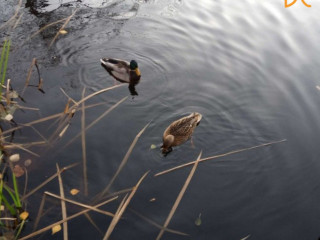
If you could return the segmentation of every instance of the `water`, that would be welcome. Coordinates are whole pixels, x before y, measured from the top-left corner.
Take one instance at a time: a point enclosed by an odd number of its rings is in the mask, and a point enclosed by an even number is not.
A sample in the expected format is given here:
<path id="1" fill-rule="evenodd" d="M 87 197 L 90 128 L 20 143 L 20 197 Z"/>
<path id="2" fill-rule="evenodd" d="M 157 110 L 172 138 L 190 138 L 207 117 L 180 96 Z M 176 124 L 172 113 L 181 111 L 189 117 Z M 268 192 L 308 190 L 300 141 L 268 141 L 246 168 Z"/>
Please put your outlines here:
<path id="1" fill-rule="evenodd" d="M 319 66 L 320 62 L 320 33 L 317 28 L 320 5 L 313 1 L 308 9 L 299 1 L 292 7 L 284 8 L 282 1 L 211 1 L 207 0 L 91 1 L 50 1 L 27 1 L 22 21 L 13 34 L 13 45 L 18 45 L 45 24 L 69 16 L 75 8 L 79 10 L 66 28 L 68 34 L 61 36 L 49 50 L 48 45 L 58 28 L 45 31 L 13 52 L 10 58 L 9 75 L 17 87 L 23 83 L 32 58 L 38 59 L 46 92 L 45 96 L 30 88 L 26 93 L 27 105 L 39 107 L 43 117 L 63 110 L 67 100 L 59 88 L 63 88 L 73 99 L 80 99 L 84 86 L 87 94 L 113 85 L 114 81 L 99 63 L 100 57 L 112 57 L 137 60 L 143 77 L 136 87 L 139 96 L 132 96 L 125 85 L 95 98 L 91 103 L 106 102 L 102 106 L 87 110 L 86 123 L 90 123 L 125 95 L 130 97 L 86 133 L 88 163 L 89 193 L 93 196 L 104 188 L 116 170 L 138 132 L 150 121 L 149 126 L 139 139 L 125 167 L 113 185 L 112 192 L 133 186 L 146 171 L 151 171 L 139 188 L 124 216 L 111 236 L 115 239 L 155 239 L 159 230 L 134 214 L 134 210 L 158 223 L 163 224 L 190 170 L 186 168 L 155 178 L 155 173 L 183 163 L 195 160 L 202 149 L 205 157 L 287 138 L 286 142 L 233 155 L 200 164 L 169 226 L 173 229 L 188 233 L 191 237 L 165 233 L 163 239 L 240 239 L 248 235 L 253 239 L 318 239 L 320 235 L 319 205 L 320 193 L 319 133 L 320 93 L 316 86 L 320 84 Z M 82 160 L 80 139 L 64 149 L 60 149 L 80 131 L 80 112 L 75 117 L 64 138 L 48 151 L 38 150 L 43 156 L 33 159 L 34 165 L 30 170 L 29 189 L 55 172 L 55 163 L 65 166 Z M 173 121 L 194 111 L 201 113 L 203 118 L 193 135 L 194 149 L 189 142 L 175 148 L 166 158 L 162 156 L 159 149 L 164 129 Z M 103 238 L 84 217 L 69 222 L 69 239 Z M 82 188 L 81 166 L 65 173 L 65 189 Z M 98 226 L 104 233 L 110 220 L 97 214 L 91 214 Z M 17 113 L 17 121 L 22 123 L 34 120 L 39 114 Z M 40 138 L 27 128 L 16 138 L 20 141 Z M 50 213 L 43 221 L 43 226 L 61 218 L 55 213 Z M 51 183 L 46 190 L 58 193 L 58 183 Z M 49 136 L 48 125 L 42 124 L 37 128 Z M 201 227 L 193 224 L 200 212 L 202 221 Z M 118 202 L 105 208 L 114 213 Z M 89 199 L 80 194 L 78 200 L 86 203 Z M 151 151 L 150 144 L 156 144 L 158 148 Z M 78 210 L 74 207 L 70 207 L 70 215 Z M 55 238 L 46 233 L 47 240 Z M 33 201 L 42 196 L 40 191 Z M 27 226 L 25 234 L 31 231 Z"/>

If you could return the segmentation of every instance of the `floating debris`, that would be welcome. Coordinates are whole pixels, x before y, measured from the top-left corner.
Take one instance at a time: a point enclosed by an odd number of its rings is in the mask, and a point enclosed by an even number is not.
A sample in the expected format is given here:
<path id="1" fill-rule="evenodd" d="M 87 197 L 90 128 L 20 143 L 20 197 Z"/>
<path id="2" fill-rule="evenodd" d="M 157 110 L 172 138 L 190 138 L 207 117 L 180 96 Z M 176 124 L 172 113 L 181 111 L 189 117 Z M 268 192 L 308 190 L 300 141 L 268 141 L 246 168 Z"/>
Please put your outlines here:
<path id="1" fill-rule="evenodd" d="M 9 159 L 11 162 L 18 162 L 20 159 L 20 154 L 14 154 L 10 156 Z"/>
<path id="2" fill-rule="evenodd" d="M 25 211 L 20 214 L 20 219 L 22 220 L 26 220 L 28 218 L 29 214 L 29 213 Z"/>
<path id="3" fill-rule="evenodd" d="M 155 149 L 156 147 L 156 145 L 155 144 L 151 144 L 150 149 Z"/>
<path id="4" fill-rule="evenodd" d="M 20 177 L 24 175 L 25 172 L 24 171 L 20 165 L 15 165 L 13 169 L 13 172 L 16 177 Z"/>
<path id="5" fill-rule="evenodd" d="M 27 167 L 31 165 L 32 164 L 32 160 L 31 159 L 27 159 L 24 163 L 25 167 Z"/>
<path id="6" fill-rule="evenodd" d="M 79 192 L 79 190 L 77 189 L 73 189 L 69 192 L 73 195 L 77 195 Z"/>
<path id="7" fill-rule="evenodd" d="M 52 235 L 60 231 L 61 231 L 61 225 L 56 225 L 52 227 Z"/>
<path id="8" fill-rule="evenodd" d="M 201 212 L 195 221 L 195 224 L 196 226 L 200 226 L 202 223 L 201 216 Z"/>
<path id="9" fill-rule="evenodd" d="M 63 35 L 68 33 L 66 30 L 62 29 L 58 32 Z"/>

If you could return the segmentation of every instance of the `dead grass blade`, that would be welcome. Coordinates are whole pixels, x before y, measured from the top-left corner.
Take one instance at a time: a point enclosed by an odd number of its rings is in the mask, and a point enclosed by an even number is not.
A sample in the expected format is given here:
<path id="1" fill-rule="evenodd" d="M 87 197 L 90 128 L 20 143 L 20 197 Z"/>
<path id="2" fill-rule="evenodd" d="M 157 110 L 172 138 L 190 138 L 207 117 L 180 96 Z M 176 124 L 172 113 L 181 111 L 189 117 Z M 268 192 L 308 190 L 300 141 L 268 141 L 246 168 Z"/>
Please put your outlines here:
<path id="1" fill-rule="evenodd" d="M 193 167 L 190 172 L 179 194 L 168 216 L 163 226 L 156 239 L 156 240 L 160 240 L 164 232 L 164 229 L 167 228 L 182 198 L 191 180 L 197 167 L 202 154 L 202 151 L 201 151 L 196 161 L 194 161 L 194 163 Z"/>
<path id="2" fill-rule="evenodd" d="M 84 195 L 87 196 L 88 196 L 88 184 L 87 171 L 87 167 L 86 148 L 86 144 L 85 125 L 85 102 L 83 102 L 82 104 L 81 111 L 82 109 L 81 124 L 81 137 L 82 151 L 83 169 L 83 175 L 84 191 Z M 84 88 L 82 94 L 82 100 L 84 97 L 86 88 Z"/>
<path id="3" fill-rule="evenodd" d="M 45 194 L 50 196 L 64 201 L 87 209 L 100 213 L 105 214 L 103 215 L 114 217 L 114 216 L 115 215 L 110 212 L 106 212 L 108 211 L 101 210 L 92 206 L 88 205 L 78 202 L 75 201 L 70 199 L 64 198 L 61 197 L 55 194 L 45 191 Z"/>
<path id="4" fill-rule="evenodd" d="M 16 9 L 15 14 L 5 23 L 0 26 L 0 30 L 1 29 L 12 23 L 13 21 L 17 16 L 19 12 L 20 8 L 22 4 L 22 0 L 19 0 L 19 2 Z"/>
<path id="5" fill-rule="evenodd" d="M 20 95 L 22 98 L 23 96 L 25 91 L 29 84 L 31 78 L 33 67 L 35 66 L 36 62 L 36 58 L 33 58 L 31 65 L 28 72 L 26 81 L 23 89 Z"/>
<path id="6" fill-rule="evenodd" d="M 58 118 L 63 117 L 64 115 L 64 113 L 57 113 L 43 118 L 32 121 L 28 123 L 21 124 L 20 126 L 8 129 L 8 130 L 2 132 L 3 135 L 9 134 L 14 131 L 18 130 L 24 127 L 29 127 L 36 124 L 44 122 Z M 106 103 L 100 102 L 102 103 L 99 103 L 88 105 L 84 108 L 86 109 L 98 106 L 105 104 Z"/>
<path id="7" fill-rule="evenodd" d="M 104 240 L 110 239 L 109 238 L 110 236 L 118 222 L 122 216 L 128 205 L 131 200 L 136 192 L 139 186 L 149 172 L 146 172 L 140 179 L 137 184 L 133 187 L 133 189 L 128 197 L 126 196 L 121 203 L 116 213 L 109 226 L 103 239 Z"/>
<path id="8" fill-rule="evenodd" d="M 98 122 L 104 117 L 108 114 L 114 109 L 128 98 L 129 97 L 124 97 L 119 101 L 108 109 L 101 115 L 87 126 L 86 127 L 84 131 L 86 131 L 96 124 Z M 65 148 L 71 144 L 73 142 L 80 136 L 81 136 L 81 132 L 74 137 L 67 143 L 65 144 L 63 148 Z M 85 101 L 80 101 L 81 103 Z"/>
<path id="9" fill-rule="evenodd" d="M 66 202 L 63 200 L 61 200 L 61 201 L 62 219 L 64 220 L 63 224 L 63 238 L 64 240 L 68 240 L 68 225 L 66 220 L 65 222 L 66 217 L 67 219 Z M 61 199 L 65 197 L 63 186 L 63 184 L 60 172 L 61 172 L 58 164 L 56 164 L 57 171 L 59 184 L 60 192 Z"/>
<path id="10" fill-rule="evenodd" d="M 145 221 L 154 226 L 157 228 L 162 229 L 164 229 L 164 231 L 179 235 L 185 236 L 189 236 L 188 234 L 175 230 L 174 230 L 167 228 L 163 228 L 163 227 L 152 220 L 144 216 L 136 211 L 132 209 L 129 210 Z"/>
<path id="11" fill-rule="evenodd" d="M 21 202 L 22 201 L 26 199 L 37 191 L 51 181 L 58 176 L 58 173 L 56 173 L 54 174 L 38 186 L 36 187 L 28 193 L 21 198 Z M 74 167 L 80 163 L 73 163 L 75 164 L 68 165 L 68 166 L 61 169 L 59 173 L 61 173 L 69 169 Z"/>
<path id="12" fill-rule="evenodd" d="M 240 240 L 245 240 L 249 238 L 251 236 L 249 235 L 245 237 Z"/>
<path id="13" fill-rule="evenodd" d="M 44 193 L 39 207 L 39 208 L 37 216 L 35 220 L 35 222 L 33 228 L 33 232 L 36 231 L 37 228 L 41 217 L 42 215 L 43 210 L 46 198 L 46 196 Z"/>
<path id="14" fill-rule="evenodd" d="M 58 31 L 55 36 L 52 40 L 49 45 L 49 49 L 50 48 L 60 34 L 60 32 L 63 28 L 64 29 L 71 19 L 75 14 L 77 11 L 77 9 L 75 9 L 73 13 L 67 18 L 65 22 Z"/>
<path id="15" fill-rule="evenodd" d="M 232 151 L 226 153 L 213 156 L 205 158 L 200 159 L 199 163 L 200 162 L 201 162 L 214 159 L 223 157 L 237 153 L 238 153 L 254 149 L 271 145 L 287 141 L 286 139 L 282 139 L 282 140 L 270 142 L 258 145 L 251 147 L 240 149 Z M 195 163 L 195 161 L 193 161 L 175 167 L 158 173 L 154 175 L 156 177 L 173 171 L 187 166 L 191 165 Z"/>
<path id="16" fill-rule="evenodd" d="M 136 144 L 138 140 L 145 130 L 149 125 L 151 123 L 149 123 L 144 126 L 144 127 L 136 136 L 130 146 L 127 152 L 119 166 L 116 172 L 104 190 L 99 194 L 97 199 L 99 200 L 101 198 L 108 192 L 111 186 L 123 168 L 127 162 L 132 151 Z"/>
<path id="17" fill-rule="evenodd" d="M 68 221 L 81 215 L 90 211 L 92 209 L 86 209 L 68 217 L 64 220 L 61 220 L 54 223 L 50 225 L 32 233 L 24 237 L 18 239 L 20 240 L 24 240 L 29 239 L 42 233 L 46 231 L 51 229 L 53 227 L 62 223 L 66 221 Z M 94 206 L 94 208 L 97 208 L 108 203 L 117 199 L 119 197 L 115 197 L 113 198 L 108 200 L 102 203 L 100 203 Z"/>

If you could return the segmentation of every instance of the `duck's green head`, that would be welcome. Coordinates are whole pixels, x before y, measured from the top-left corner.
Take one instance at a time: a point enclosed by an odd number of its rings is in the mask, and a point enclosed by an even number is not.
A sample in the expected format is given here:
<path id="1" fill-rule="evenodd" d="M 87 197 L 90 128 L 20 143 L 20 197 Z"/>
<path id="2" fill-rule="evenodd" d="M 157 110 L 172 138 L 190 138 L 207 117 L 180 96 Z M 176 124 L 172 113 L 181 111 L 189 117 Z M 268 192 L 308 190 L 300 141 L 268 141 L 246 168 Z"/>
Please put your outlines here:
<path id="1" fill-rule="evenodd" d="M 130 69 L 135 71 L 138 76 L 140 76 L 140 70 L 139 70 L 137 62 L 135 60 L 131 60 L 130 63 Z"/>
<path id="2" fill-rule="evenodd" d="M 130 63 L 130 69 L 132 70 L 136 70 L 134 69 L 138 68 L 138 65 L 136 61 L 135 60 L 131 60 Z"/>

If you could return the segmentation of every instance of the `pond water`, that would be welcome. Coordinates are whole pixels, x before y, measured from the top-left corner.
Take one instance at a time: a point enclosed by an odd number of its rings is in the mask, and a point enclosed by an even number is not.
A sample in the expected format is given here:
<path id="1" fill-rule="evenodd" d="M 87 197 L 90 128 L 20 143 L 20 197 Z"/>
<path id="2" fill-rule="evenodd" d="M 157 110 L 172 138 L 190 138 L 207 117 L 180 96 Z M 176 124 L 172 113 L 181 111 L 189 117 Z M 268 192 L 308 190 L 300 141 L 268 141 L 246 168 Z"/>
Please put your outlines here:
<path id="1" fill-rule="evenodd" d="M 274 141 L 287 139 L 283 142 L 200 163 L 176 212 L 168 227 L 186 233 L 188 237 L 165 232 L 163 239 L 210 239 L 239 240 L 249 235 L 249 239 L 267 240 L 272 239 L 318 239 L 320 235 L 320 163 L 319 159 L 320 125 L 320 92 L 316 87 L 320 82 L 320 32 L 318 27 L 320 3 L 313 1 L 310 9 L 298 1 L 291 8 L 284 8 L 283 1 L 181 0 L 159 0 L 35 1 L 27 0 L 21 10 L 24 14 L 19 25 L 11 34 L 13 50 L 10 56 L 8 75 L 16 88 L 23 86 L 32 58 L 37 58 L 44 84 L 45 95 L 30 87 L 25 93 L 26 106 L 41 108 L 39 112 L 17 112 L 15 118 L 18 123 L 25 123 L 38 118 L 62 112 L 68 99 L 60 88 L 75 100 L 79 100 L 84 87 L 87 95 L 116 83 L 100 64 L 100 57 L 113 57 L 127 60 L 136 59 L 142 74 L 140 83 L 136 87 L 137 96 L 132 96 L 125 85 L 95 97 L 89 102 L 105 104 L 86 110 L 86 124 L 90 124 L 106 110 L 124 97 L 129 97 L 86 133 L 86 141 L 89 195 L 93 196 L 103 190 L 113 176 L 135 137 L 146 124 L 151 123 L 138 140 L 126 164 L 110 189 L 114 192 L 134 186 L 145 172 L 150 171 L 140 186 L 123 217 L 112 234 L 112 239 L 155 239 L 160 230 L 134 214 L 134 210 L 159 224 L 163 225 L 191 169 L 187 167 L 155 178 L 155 173 L 196 159 L 202 149 L 203 158 Z M 75 116 L 64 137 L 51 147 L 31 149 L 41 155 L 34 158 L 29 171 L 28 189 L 31 189 L 56 172 L 56 163 L 63 166 L 82 161 L 81 138 L 65 146 L 81 129 L 81 112 Z M 163 131 L 173 121 L 192 112 L 200 112 L 203 117 L 193 136 L 194 147 L 188 142 L 178 147 L 165 157 L 160 152 Z M 101 239 L 112 219 L 98 214 L 91 214 L 101 233 L 83 216 L 69 222 L 69 239 Z M 82 164 L 63 175 L 65 189 L 79 188 L 81 192 L 75 199 L 91 204 L 90 198 L 83 195 Z M 49 23 L 70 16 L 75 9 L 79 9 L 65 29 L 68 33 L 59 37 L 50 49 L 48 46 L 60 25 L 44 31 L 25 43 L 30 35 Z M 28 206 L 34 220 L 44 189 L 59 194 L 58 182 L 52 182 L 29 199 Z M 39 137 L 31 128 L 25 128 L 16 135 L 16 142 L 37 141 Z M 61 219 L 58 201 L 54 209 L 44 217 L 39 228 Z M 35 126 L 47 138 L 54 131 L 48 122 Z M 14 12 L 13 6 L 2 14 L 3 21 L 8 19 Z M 122 199 L 104 208 L 114 212 Z M 46 233 L 42 239 L 61 239 L 63 234 L 57 236 Z M 200 212 L 202 222 L 199 227 L 194 224 Z M 76 207 L 69 207 L 70 215 L 78 211 Z M 23 234 L 31 233 L 32 227 L 27 226 Z M 36 71 L 31 81 L 37 81 Z M 157 149 L 149 148 L 154 143 Z"/>

